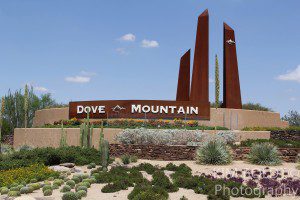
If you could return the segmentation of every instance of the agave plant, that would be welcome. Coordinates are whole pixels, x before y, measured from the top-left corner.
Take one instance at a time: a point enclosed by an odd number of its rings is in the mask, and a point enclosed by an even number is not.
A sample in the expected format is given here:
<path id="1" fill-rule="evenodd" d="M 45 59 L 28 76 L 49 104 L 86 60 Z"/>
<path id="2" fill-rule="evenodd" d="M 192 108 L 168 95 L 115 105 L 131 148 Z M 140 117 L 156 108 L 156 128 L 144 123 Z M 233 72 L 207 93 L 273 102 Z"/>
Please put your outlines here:
<path id="1" fill-rule="evenodd" d="M 206 142 L 201 146 L 199 147 L 196 153 L 196 158 L 198 163 L 201 164 L 217 165 L 221 165 L 230 164 L 232 161 L 232 157 L 230 152 L 230 148 L 222 141 L 218 140 L 210 140 Z"/>
<path id="2" fill-rule="evenodd" d="M 270 143 L 265 142 L 267 143 L 256 143 L 252 145 L 248 158 L 249 162 L 253 164 L 264 165 L 278 165 L 282 163 L 282 161 L 280 157 L 279 158 L 279 153 L 277 149 L 277 147 Z"/>

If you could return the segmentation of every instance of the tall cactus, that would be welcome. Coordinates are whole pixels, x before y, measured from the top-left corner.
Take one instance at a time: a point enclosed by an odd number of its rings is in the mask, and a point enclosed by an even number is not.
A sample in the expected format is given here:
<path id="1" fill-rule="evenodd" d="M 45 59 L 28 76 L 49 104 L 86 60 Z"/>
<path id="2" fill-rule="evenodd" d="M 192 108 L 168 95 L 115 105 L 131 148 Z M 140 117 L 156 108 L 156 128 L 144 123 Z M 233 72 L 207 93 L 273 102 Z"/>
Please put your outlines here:
<path id="1" fill-rule="evenodd" d="M 25 87 L 24 98 L 24 127 L 27 128 L 28 120 L 28 99 L 29 101 L 28 96 L 28 87 L 26 83 Z"/>
<path id="2" fill-rule="evenodd" d="M 63 125 L 63 121 L 62 120 L 61 127 L 61 134 L 60 143 L 60 147 L 67 147 L 66 134 L 66 130 L 65 130 Z"/>
<path id="3" fill-rule="evenodd" d="M 101 162 L 101 166 L 102 166 L 104 171 L 108 170 L 107 169 L 108 164 L 109 160 L 109 143 L 108 141 L 104 139 L 103 128 L 103 122 L 102 120 L 101 125 L 100 137 L 99 144 L 99 149 Z"/>
<path id="4" fill-rule="evenodd" d="M 84 121 L 85 122 L 81 124 L 80 129 L 80 146 L 86 148 L 91 148 L 93 145 L 92 146 L 93 129 L 93 125 L 91 125 L 89 117 L 89 113 L 88 112 L 87 117 Z"/>

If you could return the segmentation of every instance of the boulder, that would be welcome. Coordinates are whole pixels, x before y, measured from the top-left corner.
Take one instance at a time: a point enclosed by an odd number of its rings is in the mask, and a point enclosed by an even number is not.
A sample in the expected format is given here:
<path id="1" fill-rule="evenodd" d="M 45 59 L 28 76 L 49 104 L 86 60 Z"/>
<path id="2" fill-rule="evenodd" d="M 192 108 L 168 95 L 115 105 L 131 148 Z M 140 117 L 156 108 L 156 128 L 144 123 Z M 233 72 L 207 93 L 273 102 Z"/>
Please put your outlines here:
<path id="1" fill-rule="evenodd" d="M 75 167 L 75 164 L 73 163 L 63 163 L 61 164 L 60 165 L 60 166 L 67 167 L 67 168 L 71 168 Z"/>

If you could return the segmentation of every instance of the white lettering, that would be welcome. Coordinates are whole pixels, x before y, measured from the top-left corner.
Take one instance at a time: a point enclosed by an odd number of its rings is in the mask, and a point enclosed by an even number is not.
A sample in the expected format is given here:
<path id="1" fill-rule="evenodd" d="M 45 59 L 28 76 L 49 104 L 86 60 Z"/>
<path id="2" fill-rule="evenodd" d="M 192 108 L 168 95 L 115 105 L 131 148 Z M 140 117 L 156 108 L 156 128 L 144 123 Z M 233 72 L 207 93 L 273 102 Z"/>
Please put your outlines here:
<path id="1" fill-rule="evenodd" d="M 79 114 L 83 113 L 83 106 L 77 106 L 77 114 Z"/>
<path id="2" fill-rule="evenodd" d="M 194 108 L 196 107 L 191 107 L 191 113 L 189 114 L 193 114 L 193 113 L 197 115 L 198 115 L 198 107 Z"/>
<path id="3" fill-rule="evenodd" d="M 134 112 L 141 113 L 141 105 L 134 105 L 134 103 L 131 107 L 131 113 L 136 113 Z"/>

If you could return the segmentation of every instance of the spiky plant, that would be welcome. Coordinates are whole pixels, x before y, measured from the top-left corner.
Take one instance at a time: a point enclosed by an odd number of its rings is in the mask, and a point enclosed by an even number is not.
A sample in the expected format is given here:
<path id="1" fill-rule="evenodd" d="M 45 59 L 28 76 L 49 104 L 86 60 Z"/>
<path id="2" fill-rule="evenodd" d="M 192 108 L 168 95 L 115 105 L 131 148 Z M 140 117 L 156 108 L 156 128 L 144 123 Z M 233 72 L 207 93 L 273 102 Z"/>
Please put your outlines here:
<path id="1" fill-rule="evenodd" d="M 219 106 L 219 101 L 220 87 L 219 72 L 219 67 L 218 58 L 216 54 L 215 57 L 215 105 L 217 109 Z"/>
<path id="2" fill-rule="evenodd" d="M 249 153 L 248 158 L 249 162 L 253 164 L 264 165 L 268 165 L 272 166 L 276 165 L 280 165 L 282 162 L 281 158 L 279 157 L 279 153 L 277 147 L 270 143 L 266 142 L 264 143 L 255 143 L 253 144 Z"/>
<path id="3" fill-rule="evenodd" d="M 200 146 L 196 153 L 196 155 L 197 163 L 201 164 L 216 165 L 223 165 L 230 164 L 232 161 L 232 157 L 230 151 L 230 149 L 224 142 L 216 140 L 211 140 L 206 142 L 201 146 Z"/>
<path id="4" fill-rule="evenodd" d="M 63 125 L 63 121 L 62 120 L 61 127 L 61 134 L 60 143 L 60 147 L 67 147 L 66 134 L 66 130 L 65 130 Z"/>
<path id="5" fill-rule="evenodd" d="M 109 143 L 108 141 L 104 139 L 103 128 L 103 122 L 102 120 L 101 125 L 100 137 L 99 144 L 99 150 L 100 154 L 101 164 L 105 171 L 106 168 L 107 169 L 109 158 Z"/>
<path id="6" fill-rule="evenodd" d="M 80 129 L 80 145 L 81 147 L 90 148 L 92 147 L 92 143 L 93 129 L 93 125 L 91 125 L 89 117 L 89 113 L 88 112 L 87 117 L 84 121 L 85 122 L 81 124 Z"/>
<path id="7" fill-rule="evenodd" d="M 28 99 L 29 101 L 28 96 L 28 87 L 26 83 L 25 87 L 24 98 L 24 127 L 27 128 L 28 120 Z"/>

